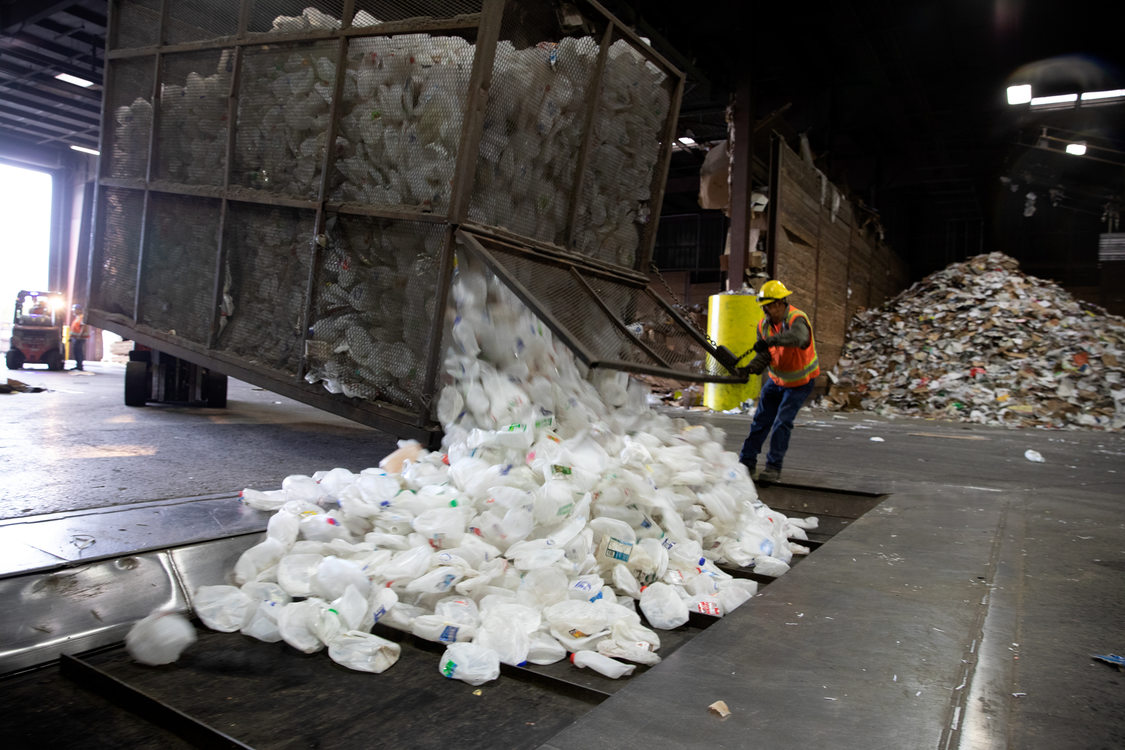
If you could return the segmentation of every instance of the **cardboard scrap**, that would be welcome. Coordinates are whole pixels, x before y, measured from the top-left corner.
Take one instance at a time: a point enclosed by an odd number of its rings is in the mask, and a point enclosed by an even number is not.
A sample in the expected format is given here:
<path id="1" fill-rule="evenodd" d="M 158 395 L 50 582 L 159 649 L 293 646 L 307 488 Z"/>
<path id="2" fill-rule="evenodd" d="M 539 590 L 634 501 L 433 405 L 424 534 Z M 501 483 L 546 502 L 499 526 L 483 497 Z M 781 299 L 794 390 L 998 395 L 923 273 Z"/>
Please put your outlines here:
<path id="1" fill-rule="evenodd" d="M 725 718 L 731 713 L 725 701 L 719 700 L 713 703 L 709 706 L 709 710 L 713 713 L 717 714 L 720 718 Z"/>

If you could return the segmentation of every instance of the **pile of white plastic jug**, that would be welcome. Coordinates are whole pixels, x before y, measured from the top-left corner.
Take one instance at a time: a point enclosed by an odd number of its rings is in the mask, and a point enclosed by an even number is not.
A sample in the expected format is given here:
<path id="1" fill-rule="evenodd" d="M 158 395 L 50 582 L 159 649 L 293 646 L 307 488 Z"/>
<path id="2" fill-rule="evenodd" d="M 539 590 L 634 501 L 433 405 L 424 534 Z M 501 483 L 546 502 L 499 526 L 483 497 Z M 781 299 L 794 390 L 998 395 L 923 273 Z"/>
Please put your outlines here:
<path id="1" fill-rule="evenodd" d="M 722 617 L 756 594 L 756 582 L 724 572 L 719 565 L 746 568 L 770 577 L 785 573 L 816 518 L 791 519 L 761 504 L 749 476 L 718 430 L 661 414 L 647 406 L 646 390 L 623 373 L 587 371 L 500 282 L 461 259 L 455 279 L 453 341 L 444 363 L 447 380 L 437 407 L 445 435 L 439 451 L 406 440 L 377 466 L 357 473 L 340 468 L 285 479 L 280 488 L 242 491 L 244 504 L 272 512 L 265 538 L 242 554 L 226 582 L 191 591 L 194 613 L 210 628 L 288 644 L 306 654 L 326 649 L 331 659 L 355 669 L 381 673 L 398 659 L 400 644 L 371 632 L 376 624 L 449 645 L 437 668 L 446 676 L 476 684 L 497 678 L 501 664 L 549 664 L 569 657 L 574 664 L 617 678 L 659 661 L 660 630 L 681 627 L 692 611 Z M 153 624 L 166 624 L 167 613 L 153 613 Z"/>

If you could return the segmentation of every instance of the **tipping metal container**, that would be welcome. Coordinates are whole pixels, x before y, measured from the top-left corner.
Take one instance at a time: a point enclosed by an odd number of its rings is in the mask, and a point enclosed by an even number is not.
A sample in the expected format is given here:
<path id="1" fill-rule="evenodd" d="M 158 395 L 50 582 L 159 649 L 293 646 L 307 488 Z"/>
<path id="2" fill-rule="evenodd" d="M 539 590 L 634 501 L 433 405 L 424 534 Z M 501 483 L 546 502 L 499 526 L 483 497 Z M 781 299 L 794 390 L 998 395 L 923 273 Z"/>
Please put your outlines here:
<path id="1" fill-rule="evenodd" d="M 111 0 L 88 316 L 91 323 L 138 342 L 343 416 L 406 436 L 440 432 L 433 414 L 447 332 L 447 297 L 458 251 L 476 254 L 588 365 L 711 382 L 741 382 L 728 355 L 648 287 L 648 272 L 684 78 L 671 64 L 595 2 L 311 0 Z"/>

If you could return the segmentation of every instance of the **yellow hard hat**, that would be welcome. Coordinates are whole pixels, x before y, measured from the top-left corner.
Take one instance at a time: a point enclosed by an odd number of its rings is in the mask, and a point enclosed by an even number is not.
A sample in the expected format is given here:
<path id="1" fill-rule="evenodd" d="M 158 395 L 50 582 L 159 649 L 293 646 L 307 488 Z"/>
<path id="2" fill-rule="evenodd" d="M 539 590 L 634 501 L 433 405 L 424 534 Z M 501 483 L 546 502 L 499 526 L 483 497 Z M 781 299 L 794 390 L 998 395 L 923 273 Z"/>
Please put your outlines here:
<path id="1" fill-rule="evenodd" d="M 757 300 L 761 306 L 767 305 L 775 301 L 788 297 L 792 293 L 780 281 L 774 280 L 769 280 L 760 289 L 757 296 Z"/>

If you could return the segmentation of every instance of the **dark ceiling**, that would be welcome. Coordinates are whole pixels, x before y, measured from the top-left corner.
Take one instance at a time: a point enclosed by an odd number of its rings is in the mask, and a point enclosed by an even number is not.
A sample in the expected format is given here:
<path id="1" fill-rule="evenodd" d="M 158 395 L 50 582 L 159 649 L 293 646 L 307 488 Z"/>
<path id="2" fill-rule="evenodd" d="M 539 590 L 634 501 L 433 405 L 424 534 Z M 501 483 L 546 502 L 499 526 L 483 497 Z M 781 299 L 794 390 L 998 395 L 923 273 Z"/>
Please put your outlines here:
<path id="1" fill-rule="evenodd" d="M 1000 205 L 1024 200 L 1027 191 L 1051 194 L 1058 208 L 1097 224 L 1108 200 L 1125 192 L 1125 103 L 1047 111 L 1006 105 L 1003 92 L 1010 81 L 1032 82 L 1036 95 L 1124 88 L 1121 30 L 1125 16 L 1119 3 L 1085 0 L 847 0 L 813 2 L 712 0 L 699 6 L 672 0 L 610 0 L 601 2 L 687 72 L 688 84 L 679 126 L 704 144 L 726 138 L 725 109 L 740 82 L 749 80 L 752 112 L 765 130 L 777 130 L 792 139 L 804 133 L 820 170 L 852 197 L 879 211 L 892 243 L 903 255 L 919 257 L 917 273 L 976 250 L 1006 249 Z M 97 146 L 106 15 L 106 0 L 0 0 L 0 158 L 18 146 L 42 149 Z M 688 186 L 702 162 L 703 149 L 677 154 L 671 177 Z M 696 190 L 671 191 L 664 211 L 697 211 Z M 1061 153 L 1067 139 L 1087 141 L 1089 149 L 1085 158 Z M 57 73 L 68 73 L 100 84 L 87 90 L 54 79 Z"/>
<path id="2" fill-rule="evenodd" d="M 76 145 L 96 149 L 98 145 L 106 19 L 106 1 L 52 2 L 48 0 L 0 0 L 0 135 L 16 142 L 45 147 Z M 95 87 L 83 88 L 54 79 L 61 72 L 95 82 Z"/>
<path id="3" fill-rule="evenodd" d="M 1027 260 L 1033 269 L 1076 284 L 1096 283 L 1097 236 L 1106 204 L 1125 195 L 1125 102 L 1048 110 L 1006 104 L 1008 83 L 1031 83 L 1036 96 L 1125 88 L 1125 48 L 1121 34 L 1125 13 L 1120 3 L 1043 0 L 833 0 L 829 2 L 744 2 L 713 0 L 697 7 L 669 0 L 605 2 L 689 73 L 689 89 L 679 122 L 699 139 L 724 139 L 723 105 L 742 81 L 748 80 L 753 116 L 767 129 L 781 131 L 795 149 L 797 135 L 805 134 L 818 168 L 852 197 L 878 210 L 892 246 L 911 264 L 915 277 L 970 255 L 997 249 Z M 1087 141 L 1086 157 L 1065 154 L 1067 141 Z M 1024 216 L 1028 191 L 1039 196 L 1034 222 Z M 684 174 L 697 171 L 702 155 L 676 162 Z M 682 207 L 690 208 L 691 196 L 683 195 Z"/>

